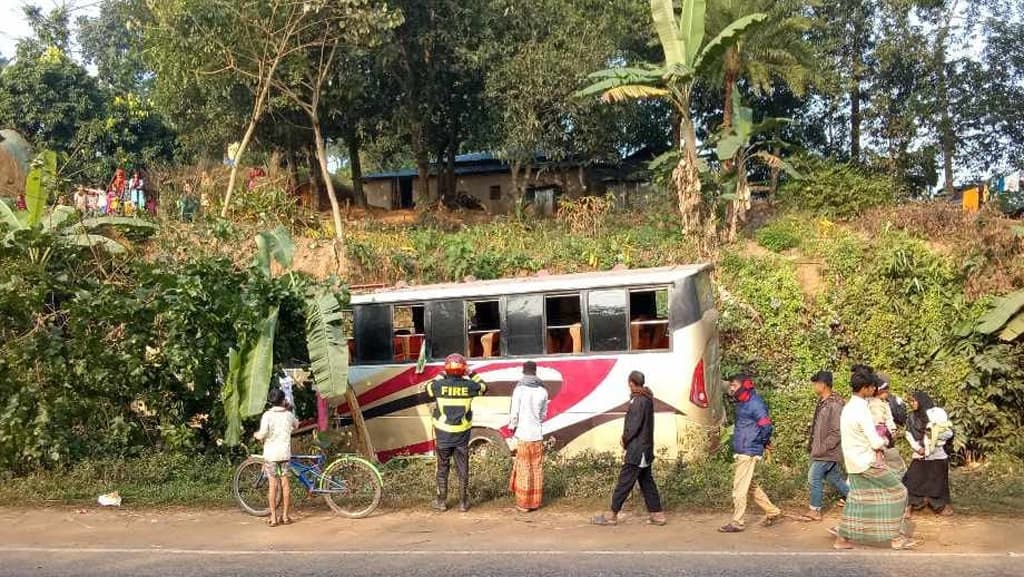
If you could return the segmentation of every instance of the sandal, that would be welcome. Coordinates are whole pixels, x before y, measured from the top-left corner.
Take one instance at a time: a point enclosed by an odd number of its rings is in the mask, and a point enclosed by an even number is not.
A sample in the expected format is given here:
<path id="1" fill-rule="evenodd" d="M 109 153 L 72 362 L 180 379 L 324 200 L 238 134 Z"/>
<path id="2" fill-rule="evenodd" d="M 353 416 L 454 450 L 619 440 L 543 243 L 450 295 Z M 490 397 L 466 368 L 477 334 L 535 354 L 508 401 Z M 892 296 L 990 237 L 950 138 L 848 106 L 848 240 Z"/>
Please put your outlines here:
<path id="1" fill-rule="evenodd" d="M 278 520 L 274 519 L 271 519 L 267 521 L 268 526 L 271 527 L 277 527 L 279 524 Z"/>
<path id="2" fill-rule="evenodd" d="M 663 516 L 655 516 L 653 515 L 648 518 L 646 522 L 648 525 L 661 526 L 665 526 L 667 523 L 667 519 Z"/>
<path id="3" fill-rule="evenodd" d="M 910 550 L 914 548 L 918 543 L 912 540 L 905 537 L 900 537 L 893 540 L 891 544 L 892 549 L 897 550 Z"/>
<path id="4" fill-rule="evenodd" d="M 724 533 L 739 533 L 744 531 L 744 527 L 738 526 L 732 523 L 723 526 L 718 529 L 719 532 Z"/>
<path id="5" fill-rule="evenodd" d="M 604 526 L 615 526 L 618 522 L 616 518 L 608 518 L 603 514 L 595 516 L 591 519 L 591 523 L 595 525 Z"/>
<path id="6" fill-rule="evenodd" d="M 777 523 L 785 516 L 781 512 L 774 515 L 769 515 L 765 517 L 761 524 L 765 527 L 769 527 L 773 526 Z"/>
<path id="7" fill-rule="evenodd" d="M 287 525 L 291 525 L 293 523 L 293 519 L 290 517 L 285 517 L 281 520 L 281 524 Z"/>
<path id="8" fill-rule="evenodd" d="M 837 550 L 850 550 L 855 549 L 855 545 L 848 540 L 841 537 L 838 537 L 836 541 L 833 545 L 833 548 Z"/>

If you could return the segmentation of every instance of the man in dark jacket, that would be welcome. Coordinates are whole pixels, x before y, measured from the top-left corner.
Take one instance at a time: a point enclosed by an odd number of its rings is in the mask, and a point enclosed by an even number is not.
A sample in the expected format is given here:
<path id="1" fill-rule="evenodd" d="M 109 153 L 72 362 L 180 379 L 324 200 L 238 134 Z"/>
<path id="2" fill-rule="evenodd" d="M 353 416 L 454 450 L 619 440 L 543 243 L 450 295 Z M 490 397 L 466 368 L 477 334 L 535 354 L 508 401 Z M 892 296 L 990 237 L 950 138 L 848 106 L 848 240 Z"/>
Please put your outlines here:
<path id="1" fill-rule="evenodd" d="M 766 405 L 761 397 L 756 393 L 752 379 L 745 375 L 738 375 L 730 379 L 729 393 L 736 404 L 733 440 L 734 464 L 733 490 L 734 510 L 732 521 L 718 530 L 724 533 L 740 533 L 746 528 L 744 519 L 749 494 L 765 513 L 764 526 L 771 526 L 782 518 L 782 511 L 772 503 L 755 479 L 756 465 L 763 458 L 770 444 L 773 427 Z"/>
<path id="2" fill-rule="evenodd" d="M 658 490 L 653 477 L 652 466 L 654 459 L 654 412 L 653 393 L 646 387 L 644 374 L 638 371 L 633 371 L 628 378 L 630 393 L 629 407 L 625 418 L 624 429 L 621 444 L 625 451 L 625 455 L 618 481 L 613 493 L 610 513 L 593 517 L 592 522 L 599 525 L 615 525 L 618 521 L 617 517 L 634 486 L 639 483 L 649 515 L 648 524 L 663 525 L 667 522 L 663 511 Z"/>
<path id="3" fill-rule="evenodd" d="M 818 399 L 809 433 L 809 449 L 811 460 L 808 476 L 810 488 L 810 511 L 807 518 L 817 521 L 822 520 L 822 512 L 825 479 L 832 484 L 845 500 L 850 488 L 844 478 L 840 464 L 843 458 L 841 443 L 840 418 L 845 402 L 833 389 L 833 377 L 831 372 L 821 371 L 810 377 Z"/>

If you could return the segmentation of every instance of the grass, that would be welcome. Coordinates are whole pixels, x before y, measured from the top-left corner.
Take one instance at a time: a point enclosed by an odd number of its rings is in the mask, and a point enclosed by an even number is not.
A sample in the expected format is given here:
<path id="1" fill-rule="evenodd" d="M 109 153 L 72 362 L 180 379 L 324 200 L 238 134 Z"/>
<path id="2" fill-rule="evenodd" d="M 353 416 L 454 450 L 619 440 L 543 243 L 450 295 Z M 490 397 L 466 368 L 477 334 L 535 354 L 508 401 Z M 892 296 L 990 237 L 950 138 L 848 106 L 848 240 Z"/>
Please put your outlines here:
<path id="1" fill-rule="evenodd" d="M 130 460 L 94 460 L 81 463 L 65 471 L 45 471 L 0 482 L 0 502 L 12 506 L 93 505 L 98 495 L 118 490 L 128 507 L 234 507 L 230 481 L 236 464 L 224 457 L 155 454 Z M 1011 514 L 1024 509 L 1024 464 L 1003 456 L 953 470 L 953 499 L 958 509 L 974 514 Z M 731 463 L 722 455 L 696 463 L 657 461 L 654 467 L 664 503 L 669 509 L 699 511 L 728 509 L 731 505 Z M 570 458 L 548 455 L 545 466 L 545 503 L 564 507 L 598 509 L 606 505 L 617 474 L 618 458 L 609 454 L 588 454 Z M 427 458 L 393 460 L 382 468 L 385 485 L 383 507 L 391 509 L 426 507 L 434 495 L 434 461 Z M 471 493 L 474 503 L 502 507 L 513 504 L 508 491 L 509 462 L 500 456 L 474 457 L 471 466 Z M 761 482 L 774 501 L 798 510 L 806 505 L 806 471 L 773 462 L 761 470 Z"/>

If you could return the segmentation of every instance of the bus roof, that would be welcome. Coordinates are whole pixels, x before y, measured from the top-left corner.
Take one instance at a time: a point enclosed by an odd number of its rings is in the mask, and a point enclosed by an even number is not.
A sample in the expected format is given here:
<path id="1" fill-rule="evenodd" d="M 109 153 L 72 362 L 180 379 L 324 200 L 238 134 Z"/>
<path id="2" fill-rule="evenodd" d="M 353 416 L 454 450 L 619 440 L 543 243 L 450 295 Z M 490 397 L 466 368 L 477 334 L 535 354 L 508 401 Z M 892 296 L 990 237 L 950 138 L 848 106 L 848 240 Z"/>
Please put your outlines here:
<path id="1" fill-rule="evenodd" d="M 541 293 L 630 286 L 644 286 L 669 284 L 711 268 L 709 263 L 644 269 L 628 269 L 571 274 L 521 277 L 482 281 L 425 285 L 416 285 L 398 288 L 382 289 L 367 294 L 352 294 L 351 305 L 372 304 L 388 304 L 395 303 L 499 296 L 510 294 Z"/>

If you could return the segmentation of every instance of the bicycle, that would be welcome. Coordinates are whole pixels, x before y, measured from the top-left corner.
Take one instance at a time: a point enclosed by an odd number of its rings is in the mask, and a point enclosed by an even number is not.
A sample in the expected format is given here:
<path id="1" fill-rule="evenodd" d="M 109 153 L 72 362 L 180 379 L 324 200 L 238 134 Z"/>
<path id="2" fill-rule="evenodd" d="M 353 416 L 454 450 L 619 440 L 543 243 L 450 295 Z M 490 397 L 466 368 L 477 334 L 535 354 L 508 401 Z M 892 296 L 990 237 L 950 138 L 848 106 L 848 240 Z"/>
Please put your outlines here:
<path id="1" fill-rule="evenodd" d="M 360 456 L 348 454 L 338 456 L 329 462 L 322 445 L 318 445 L 313 454 L 293 455 L 289 463 L 290 470 L 310 495 L 322 495 L 328 505 L 336 514 L 355 519 L 367 517 L 375 511 L 380 503 L 383 487 L 382 475 L 375 465 Z M 236 468 L 233 483 L 234 496 L 242 510 L 251 515 L 261 517 L 269 516 L 271 510 L 267 499 L 268 487 L 268 478 L 264 470 L 265 461 L 260 455 L 251 455 Z"/>

